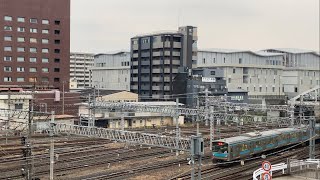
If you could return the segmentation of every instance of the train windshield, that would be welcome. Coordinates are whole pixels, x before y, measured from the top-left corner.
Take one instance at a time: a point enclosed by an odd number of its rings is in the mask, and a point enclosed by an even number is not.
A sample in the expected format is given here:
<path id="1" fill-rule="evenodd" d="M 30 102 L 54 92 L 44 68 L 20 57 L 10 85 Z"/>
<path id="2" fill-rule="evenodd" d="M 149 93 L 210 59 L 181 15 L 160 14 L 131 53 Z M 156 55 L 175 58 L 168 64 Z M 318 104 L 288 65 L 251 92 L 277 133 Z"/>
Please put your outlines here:
<path id="1" fill-rule="evenodd" d="M 213 150 L 213 152 L 224 153 L 228 153 L 228 144 L 223 142 L 213 142 L 212 146 L 213 148 L 212 152 Z"/>

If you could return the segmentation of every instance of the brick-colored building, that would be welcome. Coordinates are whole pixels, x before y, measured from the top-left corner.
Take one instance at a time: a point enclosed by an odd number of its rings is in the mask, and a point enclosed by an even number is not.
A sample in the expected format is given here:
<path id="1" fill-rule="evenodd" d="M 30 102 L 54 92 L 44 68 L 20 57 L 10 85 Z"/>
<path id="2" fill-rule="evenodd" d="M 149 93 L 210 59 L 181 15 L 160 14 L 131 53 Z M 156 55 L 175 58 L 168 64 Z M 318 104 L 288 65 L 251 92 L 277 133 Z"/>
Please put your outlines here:
<path id="1" fill-rule="evenodd" d="M 63 82 L 69 82 L 70 46 L 70 0 L 0 0 L 0 87 L 21 87 L 24 89 L 59 89 L 62 91 Z M 69 86 L 65 85 L 65 91 L 69 91 Z"/>

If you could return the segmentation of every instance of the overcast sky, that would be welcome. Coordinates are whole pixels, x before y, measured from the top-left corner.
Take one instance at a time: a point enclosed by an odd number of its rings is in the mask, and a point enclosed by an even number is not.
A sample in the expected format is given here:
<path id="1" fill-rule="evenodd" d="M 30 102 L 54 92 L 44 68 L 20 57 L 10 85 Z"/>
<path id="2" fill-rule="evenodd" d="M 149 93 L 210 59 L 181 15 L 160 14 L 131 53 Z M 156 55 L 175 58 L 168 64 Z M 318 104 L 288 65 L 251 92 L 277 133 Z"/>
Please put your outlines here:
<path id="1" fill-rule="evenodd" d="M 130 50 L 130 38 L 138 34 L 152 32 L 162 30 L 177 30 L 179 26 L 190 25 L 198 27 L 198 45 L 199 49 L 216 48 L 238 49 L 249 50 L 258 50 L 268 48 L 294 48 L 307 49 L 319 51 L 319 0 L 71 0 L 71 51 L 99 53 L 121 50 Z"/>

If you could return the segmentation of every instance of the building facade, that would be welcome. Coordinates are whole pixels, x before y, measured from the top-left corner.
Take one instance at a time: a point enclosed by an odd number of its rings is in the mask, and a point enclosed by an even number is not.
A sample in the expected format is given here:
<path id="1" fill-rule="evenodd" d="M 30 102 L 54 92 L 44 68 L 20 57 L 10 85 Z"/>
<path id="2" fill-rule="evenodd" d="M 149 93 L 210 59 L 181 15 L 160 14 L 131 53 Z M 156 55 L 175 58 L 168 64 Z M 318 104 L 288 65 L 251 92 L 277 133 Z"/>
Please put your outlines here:
<path id="1" fill-rule="evenodd" d="M 69 67 L 70 45 L 70 0 L 30 0 L 26 1 L 14 0 L 0 0 L 0 36 L 2 40 L 0 42 L 0 83 L 2 87 L 22 87 L 25 89 L 62 89 L 62 82 L 69 82 Z M 70 89 L 66 86 L 66 90 Z"/>
<path id="2" fill-rule="evenodd" d="M 140 95 L 141 100 L 154 99 L 152 100 L 167 98 L 173 94 L 173 79 L 178 73 L 178 67 L 185 67 L 191 70 L 197 59 L 197 27 L 186 26 L 184 27 L 179 27 L 179 31 L 170 31 L 139 35 L 131 38 L 131 72 L 130 87 L 131 91 Z"/>
<path id="3" fill-rule="evenodd" d="M 284 95 L 282 89 L 283 85 L 283 81 L 281 77 L 284 67 L 284 57 L 282 53 L 260 52 L 245 51 L 227 50 L 214 49 L 210 50 L 202 50 L 198 52 L 198 58 L 197 67 L 217 67 L 223 69 L 223 77 L 226 81 L 226 85 L 228 90 L 232 90 L 241 89 L 249 92 L 249 96 L 258 96 L 262 97 L 273 96 L 275 95 L 280 96 Z"/>
<path id="4" fill-rule="evenodd" d="M 320 55 L 314 51 L 295 49 L 267 49 L 266 52 L 278 53 L 282 53 L 284 56 L 284 63 L 285 67 L 282 75 L 283 81 L 283 92 L 290 98 L 298 95 L 305 91 L 320 85 Z"/>
<path id="5" fill-rule="evenodd" d="M 208 90 L 208 95 L 213 96 L 222 96 L 228 93 L 226 86 L 226 82 L 223 75 L 224 75 L 223 69 L 219 68 L 195 68 L 190 71 L 184 71 L 180 68 L 179 74 L 175 77 L 173 86 L 174 90 L 174 94 L 179 94 L 179 102 L 186 104 L 187 107 L 197 107 L 197 100 L 198 96 L 204 97 L 206 93 L 204 92 Z"/>
<path id="6" fill-rule="evenodd" d="M 96 87 L 100 89 L 113 90 L 125 90 L 130 91 L 130 52 L 116 52 L 118 53 L 104 54 L 98 54 L 94 56 L 94 66 L 90 70 L 91 78 L 90 87 Z"/>
<path id="7" fill-rule="evenodd" d="M 90 83 L 91 79 L 90 74 L 90 68 L 93 67 L 94 63 L 94 54 L 86 53 L 78 53 L 72 52 L 70 55 L 70 89 L 82 89 L 90 87 Z"/>

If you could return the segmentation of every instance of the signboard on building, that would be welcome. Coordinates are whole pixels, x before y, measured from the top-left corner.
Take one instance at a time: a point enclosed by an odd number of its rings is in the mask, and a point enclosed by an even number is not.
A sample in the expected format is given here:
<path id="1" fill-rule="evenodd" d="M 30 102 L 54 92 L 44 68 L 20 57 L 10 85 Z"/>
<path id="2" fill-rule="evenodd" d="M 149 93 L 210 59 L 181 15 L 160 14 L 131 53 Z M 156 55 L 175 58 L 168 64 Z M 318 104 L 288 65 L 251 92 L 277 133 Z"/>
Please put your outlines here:
<path id="1" fill-rule="evenodd" d="M 202 77 L 202 82 L 214 82 L 212 83 L 216 82 L 216 79 L 215 78 L 207 77 Z"/>

